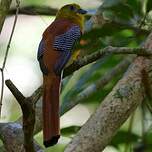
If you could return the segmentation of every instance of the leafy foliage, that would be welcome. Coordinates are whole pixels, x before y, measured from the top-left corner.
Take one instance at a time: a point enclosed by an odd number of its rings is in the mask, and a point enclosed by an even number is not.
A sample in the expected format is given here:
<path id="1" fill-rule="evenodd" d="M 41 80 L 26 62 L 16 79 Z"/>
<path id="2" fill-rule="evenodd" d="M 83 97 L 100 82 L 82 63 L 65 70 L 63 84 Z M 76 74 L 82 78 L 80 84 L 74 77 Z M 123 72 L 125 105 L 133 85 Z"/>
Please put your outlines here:
<path id="1" fill-rule="evenodd" d="M 62 136 L 71 136 L 77 133 L 78 131 L 81 127 L 79 126 L 69 126 L 71 127 L 62 128 L 61 131 Z"/>
<path id="2" fill-rule="evenodd" d="M 111 146 L 112 144 L 113 146 L 118 148 L 120 144 L 129 143 L 136 143 L 140 137 L 137 135 L 133 133 L 129 133 L 126 131 L 120 131 L 122 130 L 118 131 L 117 133 L 111 142 Z"/>

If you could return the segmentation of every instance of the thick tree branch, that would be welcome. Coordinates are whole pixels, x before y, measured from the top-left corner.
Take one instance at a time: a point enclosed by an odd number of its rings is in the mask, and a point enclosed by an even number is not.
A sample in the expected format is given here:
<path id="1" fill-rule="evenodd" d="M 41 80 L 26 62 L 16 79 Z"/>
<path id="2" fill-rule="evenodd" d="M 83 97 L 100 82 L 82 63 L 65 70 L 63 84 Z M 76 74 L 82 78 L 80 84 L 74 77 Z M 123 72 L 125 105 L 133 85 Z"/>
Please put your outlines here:
<path id="1" fill-rule="evenodd" d="M 137 107 L 143 100 L 145 95 L 142 72 L 144 70 L 148 71 L 147 69 L 151 68 L 152 64 L 151 60 L 145 57 L 137 57 L 123 77 L 117 84 L 112 91 L 105 99 L 101 104 L 100 106 L 92 116 L 80 130 L 70 143 L 65 150 L 65 152 L 81 152 L 79 151 L 88 152 L 99 152 L 103 150 L 111 140 L 119 128 L 128 118 L 134 111 Z M 151 50 L 152 48 L 152 32 L 145 43 L 144 48 Z M 152 80 L 152 77 L 150 77 L 150 80 Z"/>

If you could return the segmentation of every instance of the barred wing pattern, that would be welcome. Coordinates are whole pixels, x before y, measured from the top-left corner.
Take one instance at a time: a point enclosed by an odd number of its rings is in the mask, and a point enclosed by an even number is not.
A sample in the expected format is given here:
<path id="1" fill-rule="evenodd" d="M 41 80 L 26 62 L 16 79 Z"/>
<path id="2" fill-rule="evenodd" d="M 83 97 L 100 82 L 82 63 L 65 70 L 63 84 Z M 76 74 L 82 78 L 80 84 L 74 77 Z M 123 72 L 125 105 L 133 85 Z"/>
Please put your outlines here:
<path id="1" fill-rule="evenodd" d="M 54 67 L 54 70 L 57 75 L 60 75 L 67 62 L 68 62 L 71 56 L 72 50 L 75 42 L 80 38 L 81 34 L 81 32 L 79 26 L 72 26 L 68 31 L 61 35 L 55 37 L 54 46 L 53 44 L 54 48 L 56 48 L 60 53 L 60 57 L 58 61 L 56 63 Z"/>
<path id="2" fill-rule="evenodd" d="M 71 51 L 75 42 L 79 37 L 80 39 L 81 34 L 80 27 L 78 26 L 72 26 L 68 31 L 63 34 L 60 35 L 55 37 L 54 45 L 54 49 L 55 48 L 61 51 Z"/>

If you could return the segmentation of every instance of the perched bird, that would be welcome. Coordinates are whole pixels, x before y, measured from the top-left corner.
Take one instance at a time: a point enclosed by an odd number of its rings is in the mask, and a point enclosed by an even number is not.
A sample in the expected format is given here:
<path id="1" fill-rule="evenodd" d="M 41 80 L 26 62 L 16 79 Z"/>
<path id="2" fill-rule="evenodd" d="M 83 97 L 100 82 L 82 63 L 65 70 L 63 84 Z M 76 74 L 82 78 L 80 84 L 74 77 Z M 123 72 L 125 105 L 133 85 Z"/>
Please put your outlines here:
<path id="1" fill-rule="evenodd" d="M 42 40 L 41 40 L 39 45 L 37 57 L 39 62 L 40 68 L 43 74 L 43 133 L 44 143 L 45 147 L 47 147 L 55 145 L 60 137 L 60 133 L 59 110 L 59 98 L 61 78 L 61 74 L 66 64 L 75 57 L 79 53 L 73 51 L 73 47 L 75 43 L 81 36 L 83 30 L 84 18 L 84 14 L 86 14 L 86 11 L 82 9 L 79 5 L 75 4 L 70 4 L 62 7 L 57 13 L 56 17 L 54 21 L 51 25 L 47 27 L 43 34 Z"/>

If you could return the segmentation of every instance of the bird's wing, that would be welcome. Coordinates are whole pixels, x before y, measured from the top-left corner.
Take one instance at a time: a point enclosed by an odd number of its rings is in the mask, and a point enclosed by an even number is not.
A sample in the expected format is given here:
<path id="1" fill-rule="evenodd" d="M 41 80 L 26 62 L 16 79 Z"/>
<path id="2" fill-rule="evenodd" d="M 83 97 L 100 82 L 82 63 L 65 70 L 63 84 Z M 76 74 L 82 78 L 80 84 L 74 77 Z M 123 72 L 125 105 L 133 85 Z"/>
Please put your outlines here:
<path id="1" fill-rule="evenodd" d="M 39 44 L 37 56 L 38 61 L 42 56 L 43 56 L 45 44 L 43 39 L 42 39 Z"/>
<path id="2" fill-rule="evenodd" d="M 75 25 L 73 26 L 69 29 L 69 30 L 62 34 L 55 37 L 54 43 L 53 46 L 57 52 L 58 50 L 60 54 L 60 58 L 57 61 L 54 67 L 54 70 L 56 74 L 60 74 L 63 69 L 64 68 L 66 64 L 69 60 L 71 56 L 72 50 L 75 42 L 80 38 L 81 34 L 80 27 Z"/>
<path id="3" fill-rule="evenodd" d="M 42 39 L 39 44 L 37 56 L 37 58 L 39 62 L 40 68 L 43 73 L 43 74 L 47 75 L 48 74 L 48 70 L 43 61 L 43 59 L 42 59 L 45 48 L 45 43 L 43 39 Z"/>

